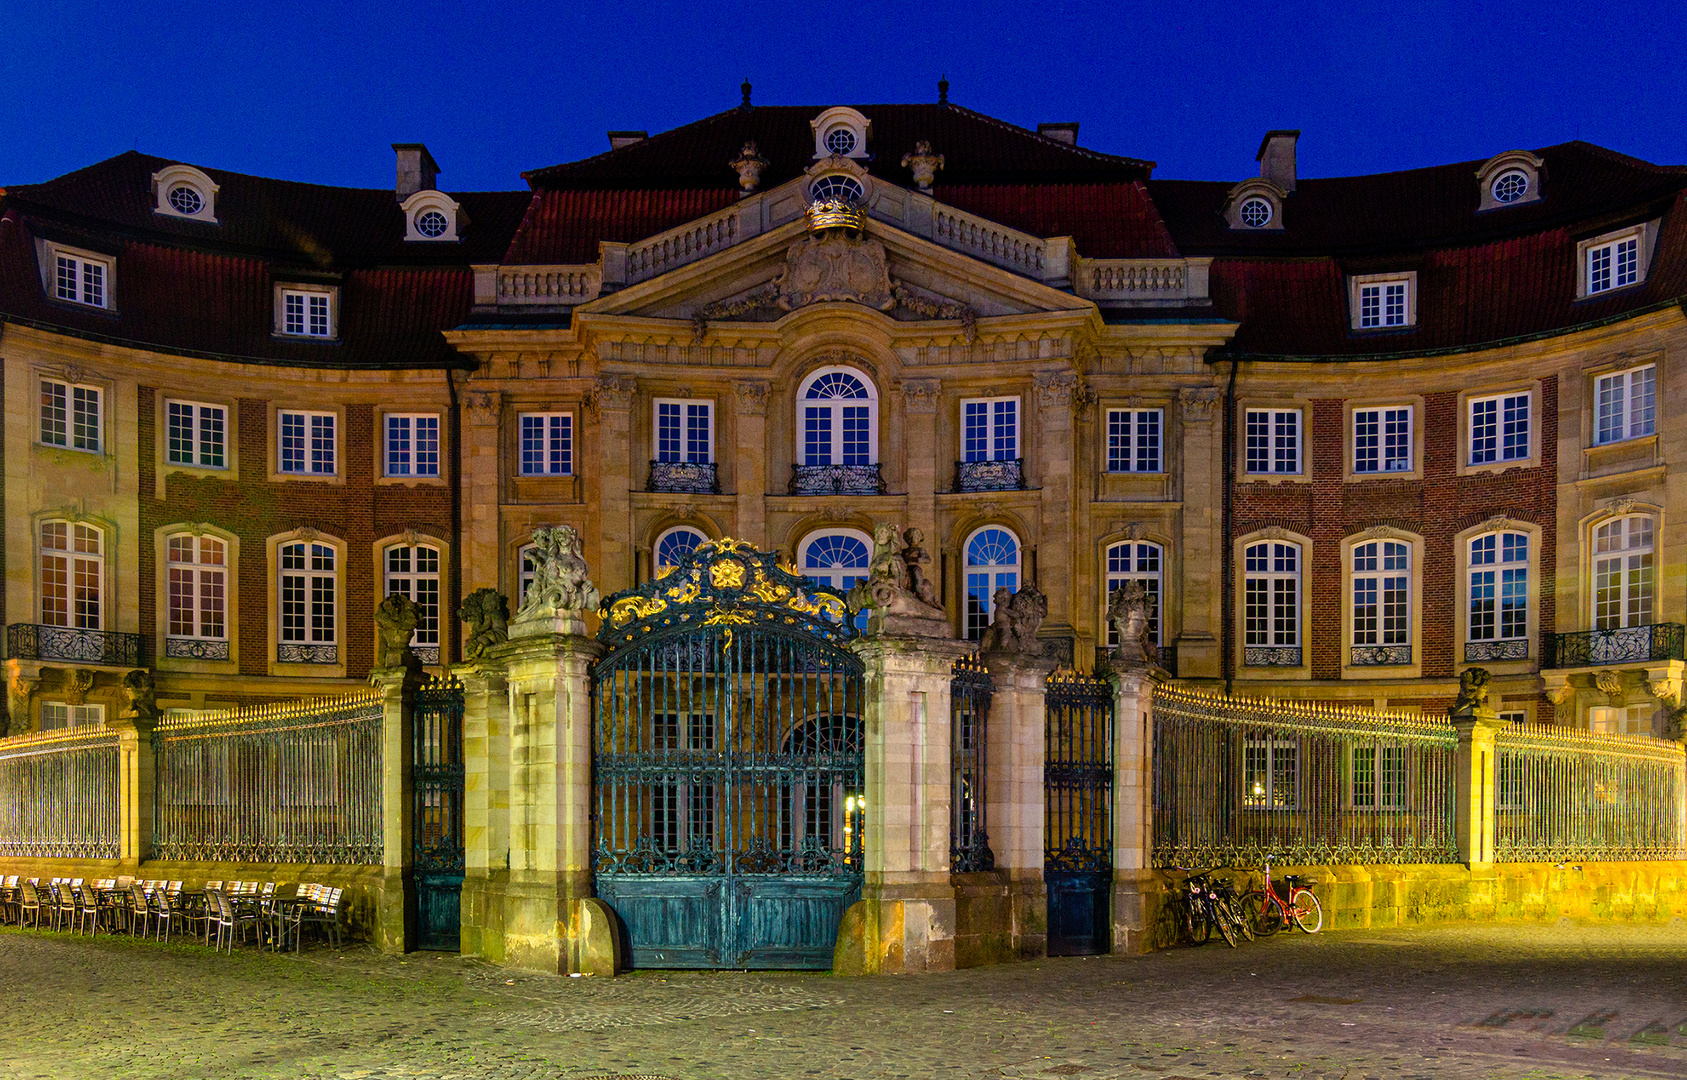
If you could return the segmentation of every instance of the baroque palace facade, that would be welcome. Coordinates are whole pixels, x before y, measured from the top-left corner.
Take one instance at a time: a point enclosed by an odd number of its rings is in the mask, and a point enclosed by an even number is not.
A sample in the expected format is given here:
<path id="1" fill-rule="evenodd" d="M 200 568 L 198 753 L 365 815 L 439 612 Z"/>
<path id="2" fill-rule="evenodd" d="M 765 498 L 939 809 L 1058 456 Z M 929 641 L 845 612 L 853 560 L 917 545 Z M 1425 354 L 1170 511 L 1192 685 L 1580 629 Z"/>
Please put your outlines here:
<path id="1" fill-rule="evenodd" d="M 613 131 L 607 154 L 525 173 L 526 191 L 444 192 L 424 146 L 397 145 L 397 190 L 333 188 L 255 177 L 127 153 L 56 179 L 0 192 L 0 290 L 7 699 L 11 732 L 96 723 L 118 711 L 125 672 L 152 668 L 161 708 L 200 709 L 322 694 L 362 682 L 372 666 L 374 605 L 395 590 L 419 602 L 416 650 L 432 666 L 461 658 L 460 598 L 486 585 L 518 599 L 535 528 L 572 524 L 605 596 L 653 578 L 701 539 L 732 536 L 787 555 L 804 574 L 844 587 L 865 575 L 878 520 L 921 529 L 956 633 L 976 638 L 991 618 L 996 588 L 1034 581 L 1049 598 L 1042 635 L 1082 670 L 1105 645 L 1108 592 L 1135 579 L 1156 599 L 1151 634 L 1177 679 L 1275 696 L 1444 711 L 1466 666 L 1488 668 L 1501 714 L 1603 731 L 1660 733 L 1680 699 L 1687 582 L 1681 479 L 1687 436 L 1664 421 L 1687 384 L 1687 174 L 1579 142 L 1387 175 L 1299 180 L 1293 132 L 1270 132 L 1241 182 L 1154 180 L 1152 163 L 1083 148 L 1074 123 L 1024 130 L 953 104 L 751 107 L 743 106 L 655 136 Z"/>

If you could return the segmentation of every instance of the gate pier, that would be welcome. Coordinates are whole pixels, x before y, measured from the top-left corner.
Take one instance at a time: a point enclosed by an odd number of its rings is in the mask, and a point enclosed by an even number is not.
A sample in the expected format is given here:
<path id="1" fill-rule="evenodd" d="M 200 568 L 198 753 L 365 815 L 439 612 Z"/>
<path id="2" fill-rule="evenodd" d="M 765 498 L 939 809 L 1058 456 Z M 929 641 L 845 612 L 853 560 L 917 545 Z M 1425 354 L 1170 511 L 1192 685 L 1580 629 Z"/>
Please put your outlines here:
<path id="1" fill-rule="evenodd" d="M 982 656 L 993 683 L 986 747 L 989 834 L 997 878 L 1006 887 L 1008 902 L 1008 955 L 981 958 L 982 962 L 1034 959 L 1047 955 L 1048 897 L 1043 871 L 1045 856 L 1045 734 L 1047 722 L 1046 683 L 1057 662 L 1044 657 L 993 651 Z"/>

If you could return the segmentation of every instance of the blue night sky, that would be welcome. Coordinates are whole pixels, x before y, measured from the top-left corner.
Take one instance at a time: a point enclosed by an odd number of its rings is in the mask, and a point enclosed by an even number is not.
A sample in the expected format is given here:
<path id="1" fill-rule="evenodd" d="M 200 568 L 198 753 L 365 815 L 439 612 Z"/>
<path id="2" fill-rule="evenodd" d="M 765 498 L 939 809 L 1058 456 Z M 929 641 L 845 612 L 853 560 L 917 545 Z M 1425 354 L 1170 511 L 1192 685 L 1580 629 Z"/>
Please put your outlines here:
<path id="1" fill-rule="evenodd" d="M 1126 2 L 753 4 L 337 3 L 239 4 L 3 1 L 0 184 L 36 182 L 130 149 L 216 168 L 322 183 L 384 187 L 393 183 L 392 141 L 425 141 L 440 163 L 444 189 L 522 188 L 519 172 L 604 151 L 606 129 L 663 130 L 736 105 L 745 75 L 764 105 L 935 100 L 938 77 L 948 74 L 951 100 L 1018 124 L 1079 120 L 1083 146 L 1158 161 L 1158 176 L 1233 180 L 1256 174 L 1254 154 L 1267 128 L 1299 127 L 1301 176 L 1339 175 L 1417 167 L 1581 138 L 1659 163 L 1687 163 L 1687 66 L 1680 54 L 1683 0 L 1637 3 L 1211 4 Z"/>

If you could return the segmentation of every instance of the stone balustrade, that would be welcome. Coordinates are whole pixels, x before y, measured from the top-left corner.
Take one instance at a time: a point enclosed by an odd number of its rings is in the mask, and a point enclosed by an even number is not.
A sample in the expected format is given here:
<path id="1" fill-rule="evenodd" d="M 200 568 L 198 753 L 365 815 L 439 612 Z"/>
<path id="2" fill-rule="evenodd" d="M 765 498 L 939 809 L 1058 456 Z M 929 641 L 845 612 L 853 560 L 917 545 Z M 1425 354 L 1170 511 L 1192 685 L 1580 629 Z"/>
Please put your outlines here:
<path id="1" fill-rule="evenodd" d="M 980 257 L 999 266 L 1040 279 L 1044 278 L 1047 265 L 1047 242 L 1043 239 L 1007 228 L 982 217 L 939 204 L 935 208 L 932 223 L 932 239 L 947 247 Z"/>
<path id="2" fill-rule="evenodd" d="M 1099 301 L 1145 303 L 1180 303 L 1208 298 L 1208 259 L 1080 259 L 1073 279 L 1074 291 L 1087 298 Z"/>
<path id="3" fill-rule="evenodd" d="M 735 206 L 625 247 L 625 283 L 632 284 L 646 280 L 724 249 L 738 242 L 740 238 L 740 208 Z"/>
<path id="4" fill-rule="evenodd" d="M 601 267 L 596 264 L 560 265 L 502 266 L 497 268 L 495 304 L 503 305 L 578 305 L 594 299 L 600 294 L 602 281 Z"/>

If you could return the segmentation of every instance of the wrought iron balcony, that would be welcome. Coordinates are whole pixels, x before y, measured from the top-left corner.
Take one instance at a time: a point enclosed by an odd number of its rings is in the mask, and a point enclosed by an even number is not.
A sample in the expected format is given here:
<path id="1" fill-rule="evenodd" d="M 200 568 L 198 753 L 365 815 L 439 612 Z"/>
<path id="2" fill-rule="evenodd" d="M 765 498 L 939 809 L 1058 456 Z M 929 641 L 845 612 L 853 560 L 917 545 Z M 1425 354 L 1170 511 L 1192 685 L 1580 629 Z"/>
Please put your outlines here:
<path id="1" fill-rule="evenodd" d="M 1466 641 L 1463 658 L 1468 662 L 1501 661 L 1528 660 L 1529 644 L 1527 639 Z"/>
<path id="2" fill-rule="evenodd" d="M 1302 665 L 1302 649 L 1297 646 L 1250 646 L 1244 645 L 1243 666 L 1254 667 L 1298 667 Z"/>
<path id="3" fill-rule="evenodd" d="M 956 462 L 954 489 L 959 492 L 1022 490 L 1026 487 L 1022 458 L 1006 460 Z"/>
<path id="4" fill-rule="evenodd" d="M 277 647 L 277 663 L 334 664 L 338 662 L 338 645 L 330 644 L 280 643 Z"/>
<path id="5" fill-rule="evenodd" d="M 719 487 L 716 462 L 674 462 L 650 461 L 648 491 L 705 494 L 719 494 Z"/>
<path id="6" fill-rule="evenodd" d="M 1687 631 L 1682 624 L 1660 623 L 1582 632 L 1547 635 L 1544 668 L 1566 668 L 1667 660 L 1683 660 Z"/>
<path id="7" fill-rule="evenodd" d="M 1412 663 L 1412 646 L 1408 645 L 1356 645 L 1350 647 L 1350 666 L 1391 666 L 1408 665 Z"/>
<path id="8" fill-rule="evenodd" d="M 33 624 L 12 624 L 7 629 L 7 654 L 9 658 L 45 661 L 68 661 L 100 665 L 132 667 L 140 666 L 142 659 L 141 637 L 136 634 L 81 629 Z"/>
<path id="9" fill-rule="evenodd" d="M 879 463 L 864 465 L 793 465 L 793 476 L 789 485 L 789 493 L 802 495 L 825 494 L 873 495 L 884 494 L 885 488 Z"/>
<path id="10" fill-rule="evenodd" d="M 226 661 L 231 657 L 230 641 L 223 640 L 177 637 L 166 637 L 164 653 L 165 658 L 182 659 Z"/>

